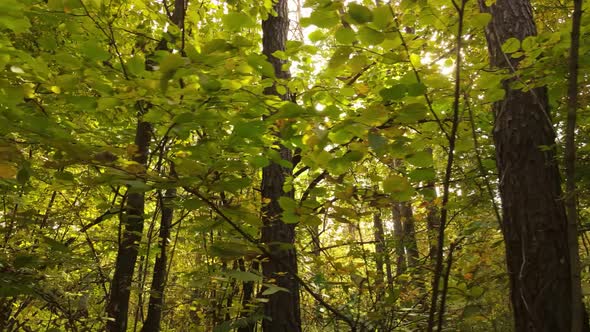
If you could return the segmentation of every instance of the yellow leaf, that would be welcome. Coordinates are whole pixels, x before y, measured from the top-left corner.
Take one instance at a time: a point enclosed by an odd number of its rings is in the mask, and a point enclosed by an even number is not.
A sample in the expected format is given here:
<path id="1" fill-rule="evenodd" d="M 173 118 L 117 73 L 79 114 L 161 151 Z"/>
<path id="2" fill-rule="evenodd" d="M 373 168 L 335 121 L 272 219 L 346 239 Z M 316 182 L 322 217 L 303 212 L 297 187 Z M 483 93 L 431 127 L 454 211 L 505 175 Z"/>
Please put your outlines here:
<path id="1" fill-rule="evenodd" d="M 0 178 L 7 179 L 15 178 L 15 177 L 17 173 L 17 169 L 14 165 L 8 164 L 0 163 Z"/>

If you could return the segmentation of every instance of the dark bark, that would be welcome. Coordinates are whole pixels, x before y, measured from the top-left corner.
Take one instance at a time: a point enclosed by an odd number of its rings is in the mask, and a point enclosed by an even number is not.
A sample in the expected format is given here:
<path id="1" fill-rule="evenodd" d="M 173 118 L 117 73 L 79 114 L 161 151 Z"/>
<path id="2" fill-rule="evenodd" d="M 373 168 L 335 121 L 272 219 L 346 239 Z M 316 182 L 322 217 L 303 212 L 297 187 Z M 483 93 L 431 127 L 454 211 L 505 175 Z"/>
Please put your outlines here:
<path id="1" fill-rule="evenodd" d="M 409 202 L 400 202 L 400 206 L 402 222 L 403 236 L 403 242 L 406 253 L 406 261 L 408 267 L 414 267 L 419 257 L 419 255 L 415 231 L 415 222 L 411 205 Z"/>
<path id="2" fill-rule="evenodd" d="M 433 192 L 433 198 L 428 201 L 427 214 L 427 227 L 429 243 L 429 256 L 433 270 L 436 263 L 436 256 L 438 252 L 437 238 L 436 236 L 438 233 L 440 222 L 438 205 L 437 207 L 436 202 L 436 197 L 435 182 L 429 182 L 428 186 Z"/>
<path id="3" fill-rule="evenodd" d="M 251 316 L 251 312 L 245 309 L 252 305 L 251 301 L 253 297 L 255 285 L 254 281 L 248 281 L 243 283 L 242 294 L 242 301 L 241 299 L 242 310 L 240 314 L 240 318 L 247 319 L 249 320 L 245 325 L 238 328 L 238 332 L 254 332 L 256 327 L 256 321 L 248 318 Z M 239 259 L 239 267 L 241 271 L 246 271 L 246 268 L 244 259 Z M 252 263 L 252 270 L 257 271 L 258 269 L 258 262 L 254 261 Z"/>
<path id="4" fill-rule="evenodd" d="M 263 274 L 267 282 L 273 280 L 276 285 L 289 291 L 280 291 L 270 295 L 264 306 L 265 318 L 262 323 L 263 331 L 268 332 L 296 332 L 301 330 L 299 287 L 298 281 L 292 274 L 285 271 L 287 266 L 289 271 L 297 273 L 297 262 L 296 253 L 293 246 L 295 241 L 295 229 L 293 224 L 285 224 L 281 219 L 282 210 L 279 204 L 279 199 L 284 196 L 293 198 L 293 192 L 284 192 L 283 188 L 286 177 L 291 175 L 292 169 L 284 167 L 273 161 L 269 166 L 263 168 L 261 191 L 264 204 L 262 208 L 263 224 L 261 242 L 267 246 L 272 257 L 262 262 Z M 284 79 L 290 76 L 288 71 L 282 70 L 283 61 L 271 55 L 276 51 L 285 51 L 289 25 L 287 0 L 279 0 L 274 6 L 277 16 L 270 16 L 262 22 L 263 38 L 263 53 L 273 66 L 277 78 Z M 282 146 L 278 149 L 282 159 L 291 162 L 292 154 L 290 150 Z M 285 100 L 289 100 L 289 95 L 279 95 L 274 85 L 264 90 L 266 94 L 276 95 Z"/>
<path id="5" fill-rule="evenodd" d="M 496 121 L 493 134 L 496 147 L 496 160 L 500 180 L 499 184 L 503 216 L 502 229 L 504 236 L 516 331 L 570 331 L 572 306 L 571 295 L 572 289 L 565 208 L 562 200 L 561 181 L 555 158 L 555 134 L 551 122 L 546 87 L 541 87 L 523 91 L 510 88 L 517 77 L 503 82 L 506 93 L 505 99 L 493 105 Z M 536 33 L 530 0 L 497 0 L 494 5 L 487 7 L 484 0 L 479 0 L 481 10 L 492 14 L 492 20 L 486 30 L 491 66 L 515 71 L 521 60 L 502 53 L 501 46 L 508 38 L 523 39 Z"/>
<path id="6" fill-rule="evenodd" d="M 383 287 L 385 281 L 384 266 L 384 258 L 386 254 L 385 249 L 384 234 L 384 230 L 380 212 L 375 212 L 373 216 L 374 231 L 375 251 L 376 276 L 375 280 L 378 287 Z"/>
<path id="7" fill-rule="evenodd" d="M 392 208 L 392 214 L 394 230 L 395 251 L 396 257 L 396 275 L 401 275 L 406 271 L 405 250 L 403 240 L 404 236 L 402 220 L 401 207 L 400 203 L 394 201 Z"/>
<path id="8" fill-rule="evenodd" d="M 125 208 L 125 212 L 121 219 L 122 227 L 122 232 L 115 265 L 115 270 L 111 285 L 110 296 L 106 311 L 110 319 L 107 323 L 106 327 L 107 331 L 114 332 L 124 332 L 127 328 L 129 301 L 131 285 L 144 225 L 144 212 L 145 196 L 143 192 L 130 192 L 127 196 L 127 203 Z M 137 125 L 136 131 L 135 144 L 138 149 L 137 154 L 132 160 L 142 165 L 146 166 L 151 134 L 151 124 L 140 119 Z M 140 118 L 143 112 L 140 111 Z"/>
<path id="9" fill-rule="evenodd" d="M 572 332 L 579 332 L 583 330 L 584 314 L 585 309 L 582 300 L 579 251 L 578 232 L 578 219 L 576 185 L 576 147 L 575 140 L 576 122 L 578 103 L 578 77 L 580 33 L 582 10 L 582 0 L 574 0 L 574 11 L 572 17 L 571 44 L 570 48 L 568 94 L 566 135 L 565 156 L 566 190 L 565 206 L 567 211 L 568 223 L 568 245 L 570 253 L 570 260 L 572 291 L 572 309 L 571 313 L 572 317 Z"/>
<path id="10" fill-rule="evenodd" d="M 172 201 L 176 195 L 176 189 L 167 189 L 165 196 L 161 200 L 162 207 L 159 237 L 159 254 L 155 261 L 148 308 L 147 317 L 142 328 L 141 332 L 155 332 L 160 331 L 163 303 L 164 305 L 164 291 L 165 287 L 168 261 L 167 256 L 167 248 L 170 240 L 172 220 L 173 220 L 174 210 L 171 205 Z"/>

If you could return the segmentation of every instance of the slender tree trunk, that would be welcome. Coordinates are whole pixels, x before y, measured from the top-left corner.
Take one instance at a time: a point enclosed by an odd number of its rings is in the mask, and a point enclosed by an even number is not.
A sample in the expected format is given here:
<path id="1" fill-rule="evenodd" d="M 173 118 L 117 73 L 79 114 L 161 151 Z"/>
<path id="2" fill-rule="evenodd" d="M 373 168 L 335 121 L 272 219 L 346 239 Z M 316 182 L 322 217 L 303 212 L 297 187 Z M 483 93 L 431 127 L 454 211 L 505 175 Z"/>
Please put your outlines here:
<path id="1" fill-rule="evenodd" d="M 140 243 L 143 231 L 144 221 L 144 215 L 145 194 L 142 192 L 134 192 L 131 186 L 127 196 L 127 202 L 124 214 L 121 221 L 122 225 L 122 232 L 115 265 L 115 270 L 111 285 L 110 297 L 106 309 L 109 319 L 106 325 L 107 332 L 125 332 L 127 328 L 129 303 L 131 286 Z M 136 129 L 135 144 L 138 150 L 136 155 L 132 160 L 146 167 L 151 135 L 151 123 L 142 120 L 143 110 L 141 103 L 137 103 L 140 107 L 138 124 Z"/>
<path id="2" fill-rule="evenodd" d="M 436 236 L 438 233 L 440 223 L 439 210 L 436 204 L 436 199 L 435 182 L 429 182 L 428 185 L 434 192 L 435 197 L 428 202 L 427 215 L 427 226 L 429 245 L 429 256 L 431 263 L 431 267 L 433 270 L 436 263 L 436 256 L 438 252 L 437 238 Z"/>
<path id="3" fill-rule="evenodd" d="M 160 331 L 163 303 L 164 305 L 164 294 L 168 260 L 167 253 L 168 242 L 170 241 L 171 227 L 173 219 L 173 214 L 174 210 L 171 204 L 176 194 L 176 189 L 168 189 L 161 200 L 162 208 L 159 236 L 159 254 L 156 258 L 153 274 L 147 316 L 146 320 L 142 328 L 141 332 L 155 332 Z"/>
<path id="4" fill-rule="evenodd" d="M 550 118 L 547 92 L 545 86 L 524 91 L 509 87 L 517 78 L 503 82 L 506 93 L 504 100 L 493 104 L 496 120 L 493 134 L 496 147 L 496 160 L 499 174 L 503 216 L 502 229 L 504 235 L 516 331 L 571 331 L 572 289 L 566 215 L 562 197 L 560 176 L 555 157 L 555 136 Z M 484 0 L 478 0 L 482 11 L 491 13 L 492 19 L 486 30 L 491 66 L 498 68 L 505 68 L 512 71 L 518 66 L 520 59 L 503 53 L 501 47 L 510 37 L 522 40 L 537 33 L 529 0 L 496 0 L 495 4 L 487 7 Z"/>
<path id="5" fill-rule="evenodd" d="M 415 266 L 418 259 L 419 255 L 415 231 L 415 220 L 413 214 L 412 208 L 410 202 L 401 202 L 400 205 L 402 223 L 403 235 L 403 242 L 406 253 L 407 266 L 411 267 Z"/>
<path id="6" fill-rule="evenodd" d="M 378 287 L 383 287 L 385 281 L 384 268 L 384 258 L 386 254 L 385 249 L 384 234 L 384 230 L 380 212 L 375 212 L 373 215 L 374 232 L 375 250 L 376 277 L 375 280 Z"/>
<path id="7" fill-rule="evenodd" d="M 264 306 L 265 318 L 262 323 L 263 331 L 268 332 L 294 332 L 301 331 L 299 285 L 294 276 L 286 272 L 282 266 L 288 266 L 290 271 L 297 271 L 297 260 L 294 248 L 285 249 L 281 244 L 294 245 L 295 239 L 295 229 L 293 224 L 285 224 L 281 219 L 282 210 L 279 204 L 279 199 L 284 196 L 293 198 L 293 191 L 285 192 L 283 188 L 286 177 L 291 175 L 292 170 L 273 162 L 268 166 L 263 168 L 261 189 L 263 201 L 269 201 L 263 205 L 262 212 L 264 225 L 261 236 L 262 243 L 266 244 L 271 254 L 271 258 L 262 263 L 264 277 L 268 280 L 275 280 L 276 285 L 289 291 L 280 291 L 270 295 Z M 274 6 L 277 16 L 270 16 L 262 22 L 263 38 L 263 53 L 274 68 L 276 77 L 280 79 L 290 78 L 289 72 L 282 69 L 284 62 L 272 55 L 275 51 L 285 51 L 289 27 L 288 10 L 288 0 L 278 0 Z M 282 159 L 291 162 L 292 158 L 292 152 L 284 146 L 280 146 L 279 151 Z M 279 95 L 275 86 L 266 88 L 265 93 L 279 96 L 284 100 L 289 100 L 289 95 Z"/>
<path id="8" fill-rule="evenodd" d="M 144 332 L 155 332 L 160 331 L 164 300 L 168 261 L 167 250 L 171 235 L 171 227 L 174 216 L 174 209 L 172 204 L 177 192 L 175 188 L 170 188 L 165 193 L 164 198 L 160 196 L 161 212 L 159 236 L 159 254 L 155 261 L 149 300 L 147 316 L 141 331 Z M 174 0 L 174 10 L 171 19 L 178 28 L 182 30 L 182 34 L 183 42 L 182 46 L 184 49 L 184 23 L 186 0 Z M 170 165 L 170 175 L 176 176 L 173 162 Z"/>
<path id="9" fill-rule="evenodd" d="M 585 320 L 587 325 L 587 319 L 584 315 L 585 310 L 582 297 L 578 240 L 578 223 L 577 200 L 575 178 L 576 151 L 575 138 L 576 122 L 578 103 L 578 67 L 580 36 L 580 30 L 582 11 L 582 0 L 574 0 L 574 9 L 572 23 L 569 69 L 568 95 L 565 158 L 566 184 L 566 195 L 565 204 L 567 212 L 568 222 L 568 242 L 570 254 L 571 279 L 572 287 L 572 311 L 571 309 L 572 332 L 579 332 L 583 330 Z"/>
<path id="10" fill-rule="evenodd" d="M 254 281 L 246 281 L 248 282 L 243 282 L 241 306 L 242 306 L 242 310 L 240 314 L 240 318 L 248 318 L 252 314 L 247 310 L 243 310 L 252 304 L 251 302 L 253 297 L 255 285 Z M 256 320 L 249 320 L 247 324 L 238 328 L 238 332 L 254 332 L 256 327 Z M 242 257 L 239 261 L 239 267 L 241 271 L 246 271 L 245 261 Z M 259 267 L 258 262 L 253 261 L 251 266 L 252 270 L 256 271 Z"/>
<path id="11" fill-rule="evenodd" d="M 396 275 L 402 275 L 406 270 L 406 266 L 404 242 L 404 234 L 402 221 L 402 217 L 401 204 L 398 202 L 394 202 L 392 208 L 392 216 L 394 228 L 395 254 L 396 252 Z"/>

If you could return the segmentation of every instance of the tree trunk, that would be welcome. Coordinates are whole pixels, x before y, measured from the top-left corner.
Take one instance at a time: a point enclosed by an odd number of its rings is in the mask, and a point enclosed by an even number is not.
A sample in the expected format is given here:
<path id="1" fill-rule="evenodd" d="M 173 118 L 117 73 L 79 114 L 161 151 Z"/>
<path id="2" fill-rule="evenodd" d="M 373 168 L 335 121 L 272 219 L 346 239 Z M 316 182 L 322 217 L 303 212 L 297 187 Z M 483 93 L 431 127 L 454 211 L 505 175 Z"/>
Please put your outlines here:
<path id="1" fill-rule="evenodd" d="M 402 223 L 403 235 L 403 242 L 406 253 L 407 266 L 411 267 L 415 266 L 418 259 L 419 255 L 415 231 L 415 222 L 411 205 L 409 202 L 401 202 L 400 205 Z"/>
<path id="2" fill-rule="evenodd" d="M 270 295 L 264 306 L 265 318 L 262 323 L 263 331 L 268 332 L 294 332 L 301 331 L 299 285 L 295 277 L 286 271 L 297 272 L 297 266 L 296 252 L 293 247 L 295 240 L 295 229 L 293 224 L 285 224 L 281 219 L 282 210 L 279 204 L 279 199 L 284 196 L 293 198 L 293 192 L 284 192 L 283 187 L 286 177 L 291 175 L 292 170 L 274 162 L 263 168 L 261 191 L 264 203 L 262 213 L 264 226 L 262 229 L 261 240 L 268 248 L 271 254 L 270 258 L 262 263 L 264 277 L 267 281 L 274 280 L 276 285 L 289 291 L 279 291 Z M 287 0 L 278 0 L 274 6 L 277 16 L 270 16 L 262 22 L 263 38 L 263 53 L 273 66 L 276 77 L 280 79 L 290 78 L 289 72 L 282 69 L 284 62 L 272 55 L 275 51 L 285 51 L 289 25 Z M 293 153 L 282 145 L 279 150 L 282 159 L 291 162 Z M 289 100 L 289 95 L 280 95 L 274 85 L 264 90 L 266 94 L 273 94 L 279 96 L 284 100 Z M 284 248 L 284 244 L 291 246 L 290 248 Z"/>
<path id="3" fill-rule="evenodd" d="M 404 241 L 404 234 L 403 230 L 402 217 L 401 204 L 397 202 L 394 202 L 392 208 L 392 216 L 394 228 L 395 254 L 396 252 L 396 275 L 401 275 L 406 271 L 406 267 Z"/>
<path id="4" fill-rule="evenodd" d="M 493 104 L 496 120 L 493 134 L 496 147 L 496 160 L 499 174 L 503 216 L 502 229 L 504 235 L 516 331 L 571 331 L 571 285 L 566 215 L 562 198 L 560 175 L 555 159 L 555 136 L 550 118 L 546 87 L 541 87 L 524 91 L 510 88 L 516 78 L 507 80 L 503 83 L 506 93 L 505 100 Z M 484 0 L 479 0 L 482 11 L 491 13 L 492 19 L 486 30 L 491 66 L 513 71 L 521 60 L 502 53 L 501 45 L 510 38 L 522 40 L 537 33 L 529 0 L 497 0 L 494 5 L 486 6 Z"/>
<path id="5" fill-rule="evenodd" d="M 241 303 L 242 309 L 240 313 L 240 318 L 249 320 L 242 326 L 238 327 L 238 332 L 254 332 L 256 327 L 256 321 L 250 317 L 253 314 L 248 310 L 244 310 L 252 305 L 252 300 L 254 292 L 255 285 L 254 281 L 247 281 L 243 282 L 242 291 L 242 296 Z M 247 271 L 244 259 L 240 258 L 238 263 L 241 271 Z M 257 271 L 259 266 L 257 261 L 253 261 L 251 267 L 252 270 Z"/>
<path id="6" fill-rule="evenodd" d="M 385 247 L 384 236 L 384 230 L 380 212 L 375 212 L 373 215 L 374 230 L 375 252 L 376 276 L 375 280 L 378 287 L 383 287 L 385 281 L 384 268 Z"/>
<path id="7" fill-rule="evenodd" d="M 159 237 L 159 254 L 156 258 L 154 266 L 147 317 L 141 331 L 144 332 L 155 332 L 160 331 L 163 303 L 164 305 L 164 292 L 166 279 L 168 259 L 167 258 L 167 248 L 170 237 L 170 233 L 174 210 L 171 205 L 172 201 L 176 195 L 176 189 L 168 189 L 165 194 L 165 197 L 161 198 L 162 210 Z"/>
<path id="8" fill-rule="evenodd" d="M 127 328 L 129 300 L 132 281 L 144 224 L 144 212 L 145 196 L 143 192 L 130 192 L 127 196 L 127 202 L 124 214 L 121 221 L 122 225 L 122 232 L 115 265 L 115 270 L 111 285 L 110 297 L 108 302 L 106 311 L 109 318 L 106 327 L 107 331 L 112 332 L 125 332 Z M 141 102 L 140 105 L 139 119 L 136 130 L 135 143 L 138 149 L 137 153 L 133 160 L 141 165 L 146 166 L 151 135 L 151 124 L 141 120 L 142 113 Z"/>

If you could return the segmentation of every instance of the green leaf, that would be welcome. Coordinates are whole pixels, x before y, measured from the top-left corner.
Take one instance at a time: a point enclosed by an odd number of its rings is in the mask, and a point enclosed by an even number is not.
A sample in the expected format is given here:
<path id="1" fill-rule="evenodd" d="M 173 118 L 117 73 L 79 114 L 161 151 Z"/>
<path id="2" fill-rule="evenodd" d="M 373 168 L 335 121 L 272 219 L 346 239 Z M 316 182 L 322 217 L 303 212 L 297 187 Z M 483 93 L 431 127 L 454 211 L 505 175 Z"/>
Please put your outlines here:
<path id="1" fill-rule="evenodd" d="M 191 198 L 183 201 L 182 204 L 183 208 L 184 208 L 191 211 L 193 210 L 197 210 L 202 207 L 207 205 L 201 200 L 196 198 Z"/>
<path id="2" fill-rule="evenodd" d="M 266 158 L 262 156 L 252 156 L 248 158 L 248 161 L 250 165 L 256 168 L 262 168 L 268 166 L 270 163 L 270 161 Z"/>
<path id="3" fill-rule="evenodd" d="M 247 58 L 247 63 L 262 75 L 265 77 L 274 78 L 276 77 L 274 68 L 271 63 L 268 62 L 265 56 L 257 54 L 250 54 Z"/>
<path id="4" fill-rule="evenodd" d="M 334 69 L 335 69 L 343 65 L 347 62 L 352 51 L 353 50 L 349 47 L 338 47 L 334 53 L 328 64 L 329 68 Z"/>
<path id="5" fill-rule="evenodd" d="M 342 44 L 351 44 L 355 42 L 356 40 L 356 33 L 350 28 L 340 28 L 340 29 L 336 31 L 335 35 L 336 41 L 337 41 Z"/>
<path id="6" fill-rule="evenodd" d="M 433 164 L 433 157 L 431 152 L 429 151 L 420 151 L 413 154 L 406 156 L 406 161 L 411 164 L 417 167 L 431 167 Z"/>
<path id="7" fill-rule="evenodd" d="M 435 180 L 436 176 L 436 174 L 433 168 L 418 168 L 420 169 L 415 169 L 411 171 L 408 175 L 408 176 L 412 181 L 417 182 L 430 181 Z"/>
<path id="8" fill-rule="evenodd" d="M 165 93 L 167 89 L 168 85 L 168 81 L 172 78 L 178 69 L 185 64 L 185 59 L 181 55 L 173 53 L 169 53 L 160 63 L 160 70 L 162 74 L 160 81 L 160 89 Z"/>
<path id="9" fill-rule="evenodd" d="M 372 21 L 373 19 L 373 14 L 370 9 L 362 5 L 355 3 L 351 3 L 348 7 L 348 13 L 350 16 L 356 23 L 361 24 L 367 23 Z"/>
<path id="10" fill-rule="evenodd" d="M 17 182 L 22 185 L 26 184 L 28 181 L 31 175 L 30 169 L 28 166 L 24 165 L 19 170 L 16 176 Z"/>
<path id="11" fill-rule="evenodd" d="M 519 40 L 515 38 L 509 38 L 502 46 L 502 51 L 505 53 L 513 53 L 519 50 L 521 44 Z"/>
<path id="12" fill-rule="evenodd" d="M 389 101 L 402 99 L 405 95 L 407 91 L 407 86 L 403 84 L 399 84 L 395 85 L 390 88 L 385 88 L 379 91 L 380 96 L 382 97 L 385 102 Z"/>
<path id="13" fill-rule="evenodd" d="M 381 43 L 385 40 L 385 35 L 381 32 L 365 26 L 364 26 L 359 29 L 358 36 L 359 40 L 364 43 L 370 45 L 377 45 Z"/>
<path id="14" fill-rule="evenodd" d="M 404 106 L 399 113 L 397 117 L 398 121 L 405 124 L 414 123 L 425 118 L 428 112 L 428 108 L 424 104 L 418 103 L 413 103 Z"/>
<path id="15" fill-rule="evenodd" d="M 264 284 L 264 285 L 266 288 L 262 293 L 261 295 L 266 296 L 274 294 L 280 291 L 287 292 L 289 292 L 289 290 L 285 288 L 281 287 L 271 284 Z"/>
<path id="16" fill-rule="evenodd" d="M 133 57 L 128 60 L 126 64 L 128 69 L 131 74 L 137 76 L 141 76 L 145 70 L 145 58 L 141 55 L 134 55 Z"/>
<path id="17" fill-rule="evenodd" d="M 309 23 L 315 25 L 320 28 L 330 28 L 336 25 L 340 22 L 340 18 L 336 11 L 332 10 L 314 10 L 311 14 L 309 18 Z"/>
<path id="18" fill-rule="evenodd" d="M 482 28 L 488 25 L 492 18 L 491 14 L 487 13 L 477 13 L 471 17 L 471 23 L 473 27 L 478 28 Z"/>
<path id="19" fill-rule="evenodd" d="M 279 204 L 281 208 L 284 212 L 292 212 L 296 210 L 297 204 L 294 199 L 287 197 L 283 196 L 279 198 Z"/>
<path id="20" fill-rule="evenodd" d="M 88 58 L 93 61 L 104 61 L 110 59 L 110 53 L 105 50 L 98 42 L 93 40 L 89 40 L 81 45 L 81 50 L 84 55 Z"/>
<path id="21" fill-rule="evenodd" d="M 381 5 L 383 6 L 376 7 L 373 11 L 373 23 L 377 28 L 381 29 L 385 29 L 389 27 L 389 25 L 393 23 L 393 18 L 392 14 L 391 9 L 388 5 Z"/>
<path id="22" fill-rule="evenodd" d="M 241 29 L 254 26 L 254 22 L 250 16 L 242 12 L 231 12 L 223 16 L 222 21 L 224 25 L 229 31 L 234 32 L 240 31 Z"/>
<path id="23" fill-rule="evenodd" d="M 528 52 L 534 51 L 534 50 L 538 48 L 538 44 L 535 36 L 527 36 L 522 42 L 522 47 L 523 51 Z"/>
<path id="24" fill-rule="evenodd" d="M 409 181 L 404 177 L 397 175 L 392 175 L 385 179 L 382 184 L 384 192 L 388 194 L 401 192 L 406 191 L 411 188 Z"/>
<path id="25" fill-rule="evenodd" d="M 228 270 L 230 271 L 225 271 L 225 273 L 224 274 L 230 277 L 243 282 L 259 282 L 263 280 L 262 276 L 259 276 L 261 275 L 246 271 L 232 270 Z"/>

